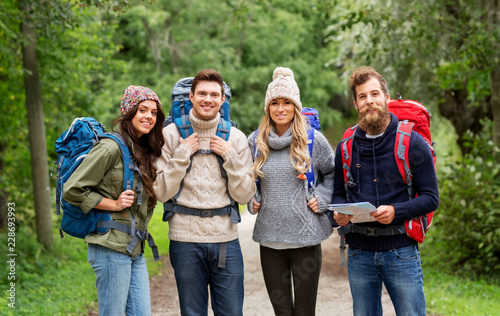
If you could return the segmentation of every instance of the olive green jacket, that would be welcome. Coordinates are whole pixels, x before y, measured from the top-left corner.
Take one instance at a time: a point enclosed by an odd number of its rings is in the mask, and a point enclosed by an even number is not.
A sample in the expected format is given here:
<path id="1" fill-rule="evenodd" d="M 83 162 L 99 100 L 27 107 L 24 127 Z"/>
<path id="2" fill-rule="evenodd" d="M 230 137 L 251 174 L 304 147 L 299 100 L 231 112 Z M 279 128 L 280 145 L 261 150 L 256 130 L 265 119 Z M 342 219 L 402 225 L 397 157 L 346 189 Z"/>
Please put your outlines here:
<path id="1" fill-rule="evenodd" d="M 63 198 L 68 202 L 78 207 L 85 213 L 89 212 L 105 197 L 116 201 L 123 190 L 124 173 L 122 155 L 118 144 L 114 141 L 110 139 L 103 139 L 92 149 L 81 164 L 66 182 L 63 189 Z M 147 226 L 153 214 L 153 209 L 147 211 L 147 204 L 149 196 L 143 188 L 141 192 L 142 197 L 142 201 L 141 205 L 137 205 L 137 192 L 135 195 L 134 203 L 131 207 L 115 212 L 110 212 L 114 221 L 131 226 L 131 212 L 135 215 L 136 229 L 141 230 L 147 230 Z M 128 253 L 126 249 L 132 238 L 129 234 L 113 229 L 105 234 L 93 233 L 86 236 L 85 242 L 100 245 L 122 253 Z M 135 247 L 131 254 L 133 258 L 143 252 L 140 241 Z M 138 172 L 134 172 L 134 178 L 133 189 L 135 193 L 139 181 Z"/>

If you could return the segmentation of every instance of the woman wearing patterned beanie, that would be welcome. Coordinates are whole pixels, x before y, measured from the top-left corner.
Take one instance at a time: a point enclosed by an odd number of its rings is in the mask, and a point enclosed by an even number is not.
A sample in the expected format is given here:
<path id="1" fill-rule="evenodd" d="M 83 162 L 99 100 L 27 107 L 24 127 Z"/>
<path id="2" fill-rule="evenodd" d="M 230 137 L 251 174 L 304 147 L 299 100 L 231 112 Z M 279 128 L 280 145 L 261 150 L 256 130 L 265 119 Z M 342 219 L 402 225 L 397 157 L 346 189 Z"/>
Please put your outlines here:
<path id="1" fill-rule="evenodd" d="M 249 211 L 257 216 L 252 238 L 260 244 L 261 265 L 267 290 L 276 315 L 315 315 L 316 298 L 321 267 L 321 241 L 327 239 L 333 231 L 326 214 L 333 190 L 334 164 L 334 153 L 327 140 L 320 132 L 314 130 L 314 139 L 312 159 L 308 152 L 308 141 L 306 120 L 301 114 L 302 105 L 300 99 L 300 93 L 292 71 L 288 68 L 277 67 L 273 74 L 273 80 L 268 86 L 265 99 L 264 116 L 257 131 L 248 136 L 249 145 L 254 157 L 254 171 L 259 183 L 259 190 L 249 206 Z M 309 189 L 304 175 L 312 164 L 317 183 Z"/>
<path id="2" fill-rule="evenodd" d="M 65 184 L 63 194 L 65 200 L 81 209 L 85 213 L 93 209 L 110 212 L 114 222 L 135 226 L 135 231 L 145 231 L 152 216 L 156 200 L 152 187 L 156 174 L 155 161 L 159 157 L 164 142 L 162 132 L 163 122 L 165 118 L 159 98 L 151 89 L 139 86 L 128 86 L 125 91 L 121 103 L 121 116 L 113 122 L 113 129 L 120 133 L 127 144 L 132 155 L 132 160 L 141 172 L 134 172 L 133 190 L 123 190 L 124 170 L 122 155 L 118 144 L 112 139 L 103 139 L 97 143 Z M 96 282 L 100 315 L 151 315 L 149 280 L 147 268 L 143 252 L 144 239 L 133 246 L 131 235 L 116 229 L 109 229 L 105 234 L 91 233 L 84 238 L 88 246 L 88 260 L 96 275 Z M 143 200 L 138 204 L 138 196 Z"/>

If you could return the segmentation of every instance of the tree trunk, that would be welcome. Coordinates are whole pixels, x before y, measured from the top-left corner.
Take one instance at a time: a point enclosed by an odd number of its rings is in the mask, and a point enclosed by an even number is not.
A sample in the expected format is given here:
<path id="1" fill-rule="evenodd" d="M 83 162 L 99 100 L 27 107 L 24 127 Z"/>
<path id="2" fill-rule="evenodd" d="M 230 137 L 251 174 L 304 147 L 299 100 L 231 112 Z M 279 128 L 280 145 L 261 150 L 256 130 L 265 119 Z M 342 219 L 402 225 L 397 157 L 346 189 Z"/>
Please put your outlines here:
<path id="1" fill-rule="evenodd" d="M 7 205 L 8 201 L 8 194 L 7 192 L 4 188 L 0 188 L 0 230 L 2 230 L 6 227 L 7 223 L 7 219 L 8 207 Z M 2 153 L 2 156 L 5 157 L 4 154 L 7 147 L 6 145 L 2 144 L 0 144 L 0 153 Z M 3 158 L 0 158 L 0 172 L 4 173 L 4 162 Z"/>
<path id="2" fill-rule="evenodd" d="M 466 142 L 464 138 L 466 132 L 469 130 L 476 136 L 483 128 L 482 119 L 486 117 L 492 118 L 491 107 L 486 100 L 478 105 L 469 105 L 468 92 L 464 83 L 464 88 L 457 90 L 445 90 L 444 99 L 439 105 L 439 110 L 442 116 L 450 120 L 455 129 L 458 137 L 457 142 L 461 150 L 462 154 L 466 154 L 470 152 L 471 148 L 466 146 Z"/>
<path id="3" fill-rule="evenodd" d="M 28 8 L 21 5 L 20 9 L 26 13 L 25 18 L 21 24 L 21 32 L 28 41 L 22 46 L 23 66 L 27 73 L 24 80 L 29 134 L 32 175 L 37 235 L 38 240 L 45 248 L 50 247 L 53 241 L 53 236 L 51 210 L 49 174 L 45 133 L 43 109 L 41 94 L 41 88 L 38 67 L 38 58 L 36 49 L 37 41 L 30 18 L 30 14 Z"/>
<path id="4" fill-rule="evenodd" d="M 494 144 L 500 149 L 500 62 L 497 62 L 495 69 L 491 73 L 491 90 L 492 94 L 491 99 L 491 103 L 493 115 L 493 121 L 494 125 L 493 138 Z"/>
<path id="5" fill-rule="evenodd" d="M 179 67 L 178 63 L 179 58 L 178 47 L 175 42 L 175 40 L 172 35 L 171 32 L 171 23 L 172 25 L 174 19 L 177 14 L 177 12 L 172 12 L 172 16 L 168 19 L 165 22 L 165 36 L 166 40 L 165 41 L 166 45 L 170 52 L 172 60 L 172 69 L 174 74 L 178 74 L 179 72 Z"/>
<path id="6" fill-rule="evenodd" d="M 493 140 L 495 145 L 500 149 L 500 61 L 497 55 L 492 72 L 490 73 L 491 85 L 491 104 L 493 116 L 494 129 L 493 132 Z M 500 40 L 500 35 L 499 37 L 500 29 L 500 0 L 491 0 L 489 10 L 489 17 L 488 21 L 490 31 L 493 35 L 492 42 L 498 44 Z"/>
<path id="7" fill-rule="evenodd" d="M 154 61 L 155 62 L 158 74 L 161 77 L 163 74 L 163 69 L 162 64 L 163 60 L 162 55 L 162 46 L 161 44 L 156 37 L 156 36 L 149 24 L 146 18 L 141 18 L 142 21 L 145 29 L 147 30 L 150 47 Z"/>
<path id="8" fill-rule="evenodd" d="M 6 228 L 7 224 L 8 204 L 9 203 L 8 198 L 8 194 L 6 190 L 2 189 L 0 189 L 0 231 Z"/>

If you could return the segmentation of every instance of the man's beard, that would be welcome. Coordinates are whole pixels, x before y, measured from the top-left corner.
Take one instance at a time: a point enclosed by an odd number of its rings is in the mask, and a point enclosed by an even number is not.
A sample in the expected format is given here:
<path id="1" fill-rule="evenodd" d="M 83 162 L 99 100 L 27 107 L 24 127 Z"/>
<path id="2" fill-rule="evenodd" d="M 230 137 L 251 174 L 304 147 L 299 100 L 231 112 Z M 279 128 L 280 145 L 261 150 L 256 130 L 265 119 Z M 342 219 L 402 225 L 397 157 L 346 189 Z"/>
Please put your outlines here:
<path id="1" fill-rule="evenodd" d="M 359 126 L 363 131 L 368 132 L 373 135 L 381 134 L 385 129 L 387 125 L 391 118 L 390 112 L 388 111 L 386 103 L 383 107 L 377 105 L 367 106 L 360 110 L 358 114 L 359 118 L 358 123 Z M 375 113 L 366 113 L 371 110 L 375 110 Z"/>

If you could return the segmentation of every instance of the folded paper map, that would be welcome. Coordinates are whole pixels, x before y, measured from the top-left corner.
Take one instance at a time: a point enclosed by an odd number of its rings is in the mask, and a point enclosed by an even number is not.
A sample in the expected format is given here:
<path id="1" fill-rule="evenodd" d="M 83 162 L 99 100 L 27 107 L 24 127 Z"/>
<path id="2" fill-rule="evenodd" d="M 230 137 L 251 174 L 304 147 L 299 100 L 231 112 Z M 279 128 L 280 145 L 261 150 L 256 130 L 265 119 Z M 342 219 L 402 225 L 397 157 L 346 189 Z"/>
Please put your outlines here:
<path id="1" fill-rule="evenodd" d="M 374 217 L 369 214 L 378 210 L 371 203 L 367 202 L 361 202 L 359 203 L 335 204 L 329 204 L 328 206 L 330 211 L 335 211 L 342 214 L 353 215 L 353 217 L 351 220 L 352 223 L 356 223 L 369 222 L 376 221 Z"/>

